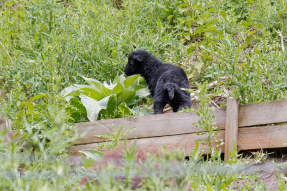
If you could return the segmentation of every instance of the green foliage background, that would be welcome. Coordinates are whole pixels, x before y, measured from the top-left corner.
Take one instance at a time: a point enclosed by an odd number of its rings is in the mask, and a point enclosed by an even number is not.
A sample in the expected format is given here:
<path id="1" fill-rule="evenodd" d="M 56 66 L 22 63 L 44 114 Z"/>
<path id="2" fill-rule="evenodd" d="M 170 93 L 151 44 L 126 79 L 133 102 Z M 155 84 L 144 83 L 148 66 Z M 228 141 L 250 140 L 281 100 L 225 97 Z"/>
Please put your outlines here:
<path id="1" fill-rule="evenodd" d="M 232 96 L 239 99 L 241 104 L 286 99 L 286 53 L 282 49 L 279 36 L 276 31 L 280 31 L 287 37 L 287 1 L 283 0 L 181 0 L 122 0 L 122 9 L 114 8 L 112 0 L 28 0 L 8 1 L 0 1 L 0 117 L 13 119 L 13 127 L 19 129 L 25 141 L 32 144 L 22 153 L 16 143 L 5 144 L 1 139 L 1 163 L 0 168 L 1 172 L 12 172 L 10 176 L 0 175 L 0 189 L 5 190 L 55 190 L 80 188 L 77 182 L 80 177 L 70 175 L 69 167 L 65 166 L 65 147 L 77 137 L 71 124 L 70 107 L 59 94 L 67 86 L 84 83 L 82 76 L 93 78 L 99 81 L 112 81 L 123 72 L 129 53 L 136 49 L 146 49 L 163 61 L 177 65 L 185 69 L 189 77 L 191 85 L 218 80 L 221 87 L 210 89 L 211 93 L 224 89 Z M 186 176 L 187 180 L 199 188 L 214 190 L 222 189 L 212 185 L 218 185 L 222 176 L 211 176 L 207 170 L 206 174 L 192 175 Z M 59 172 L 58 176 L 46 180 L 47 175 L 33 177 L 33 181 L 27 176 L 20 176 L 17 170 L 19 166 L 28 172 Z M 166 188 L 163 179 L 146 179 L 147 188 Z M 130 188 L 128 184 L 125 188 L 118 182 L 106 182 L 106 186 L 116 185 L 116 190 Z M 250 185 L 245 189 L 256 188 L 261 191 L 261 184 Z M 15 157 L 20 155 L 30 156 L 32 152 L 35 158 Z M 207 183 L 215 177 L 216 180 L 208 188 Z M 285 36 L 283 41 L 285 46 L 287 39 Z M 219 79 L 226 76 L 225 82 Z M 55 164 L 53 157 L 58 158 Z M 52 156 L 53 161 L 47 157 Z"/>
<path id="2" fill-rule="evenodd" d="M 232 96 L 240 98 L 241 103 L 250 103 L 281 99 L 285 97 L 286 66 L 285 55 L 281 50 L 280 39 L 275 30 L 286 32 L 287 5 L 284 0 L 273 1 L 271 0 L 263 1 L 242 0 L 238 1 L 208 0 L 197 1 L 181 0 L 171 2 L 166 0 L 156 1 L 152 0 L 144 1 L 139 0 L 129 1 L 122 1 L 123 9 L 115 9 L 110 0 L 102 1 L 58 1 L 54 0 L 42 1 L 29 1 L 21 0 L 2 3 L 0 20 L 1 24 L 0 33 L 1 50 L 0 55 L 0 80 L 2 115 L 14 119 L 21 102 L 41 93 L 52 95 L 59 92 L 65 87 L 76 83 L 80 84 L 84 82 L 80 75 L 91 77 L 103 82 L 111 80 L 123 73 L 123 69 L 126 63 L 128 54 L 135 49 L 146 49 L 163 60 L 184 67 L 190 75 L 191 83 L 198 82 L 211 81 L 220 76 L 232 75 L 232 79 L 228 79 L 224 84 L 230 91 Z"/>

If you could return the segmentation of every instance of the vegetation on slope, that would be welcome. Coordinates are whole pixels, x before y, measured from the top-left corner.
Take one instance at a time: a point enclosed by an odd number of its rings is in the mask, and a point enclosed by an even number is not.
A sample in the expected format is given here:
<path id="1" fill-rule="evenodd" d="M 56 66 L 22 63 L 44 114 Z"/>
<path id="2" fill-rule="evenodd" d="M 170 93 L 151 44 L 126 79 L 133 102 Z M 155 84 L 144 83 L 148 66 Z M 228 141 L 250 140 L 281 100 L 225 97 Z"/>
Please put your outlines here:
<path id="1" fill-rule="evenodd" d="M 177 65 L 185 69 L 192 85 L 217 80 L 220 86 L 208 90 L 211 94 L 223 92 L 240 100 L 240 104 L 277 100 L 286 98 L 286 52 L 283 47 L 286 42 L 287 1 L 281 0 L 203 0 L 199 1 L 187 0 L 122 0 L 117 8 L 113 7 L 113 0 L 27 0 L 9 1 L 5 0 L 0 2 L 0 118 L 9 118 L 13 120 L 13 127 L 19 129 L 25 141 L 31 144 L 22 152 L 16 143 L 4 144 L 4 140 L 1 141 L 0 187 L 4 190 L 55 190 L 80 188 L 77 182 L 79 176 L 73 176 L 66 164 L 64 151 L 67 145 L 78 137 L 72 125 L 77 120 L 70 115 L 74 107 L 68 104 L 60 94 L 63 89 L 74 84 L 82 84 L 86 81 L 82 77 L 93 78 L 101 82 L 114 80 L 122 74 L 129 53 L 136 49 L 146 49 L 165 62 Z M 204 185 L 204 189 L 218 190 L 218 181 L 211 182 L 216 175 L 210 175 L 207 170 L 205 174 L 185 175 L 188 181 Z M 145 184 L 149 186 L 154 185 L 165 188 L 165 183 L 148 178 Z M 20 175 L 18 171 L 19 167 L 27 173 Z M 116 190 L 128 188 L 119 184 Z M 206 180 L 211 186 L 207 188 L 207 183 L 197 180 Z M 38 175 L 28 176 L 27 171 Z M 108 182 L 107 186 L 115 185 L 114 182 Z M 284 190 L 284 183 L 280 186 Z"/>

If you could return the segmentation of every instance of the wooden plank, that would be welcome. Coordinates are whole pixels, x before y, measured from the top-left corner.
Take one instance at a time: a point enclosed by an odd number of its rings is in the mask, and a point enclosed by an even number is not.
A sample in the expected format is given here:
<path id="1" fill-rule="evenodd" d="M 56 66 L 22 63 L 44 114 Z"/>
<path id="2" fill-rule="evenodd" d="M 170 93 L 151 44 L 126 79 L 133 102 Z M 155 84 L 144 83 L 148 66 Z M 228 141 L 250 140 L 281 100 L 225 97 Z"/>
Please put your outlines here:
<path id="1" fill-rule="evenodd" d="M 238 119 L 239 103 L 237 99 L 233 98 L 229 98 L 227 99 L 226 116 L 225 137 L 225 150 L 224 159 L 226 160 L 230 158 L 229 150 L 231 152 L 235 152 L 237 151 L 237 147 L 238 127 Z"/>
<path id="2" fill-rule="evenodd" d="M 155 115 L 147 116 L 105 120 L 93 122 L 88 122 L 77 124 L 80 128 L 79 133 L 86 132 L 85 136 L 75 142 L 75 145 L 79 144 L 83 144 L 101 142 L 106 140 L 94 136 L 96 135 L 103 134 L 111 135 L 113 124 L 118 128 L 124 125 L 123 132 L 133 127 L 137 127 L 137 129 L 129 133 L 125 138 L 131 139 L 136 138 L 152 137 L 185 134 L 205 131 L 202 129 L 198 129 L 192 124 L 197 122 L 199 118 L 195 113 L 192 112 L 188 113 L 172 113 L 161 115 Z M 283 115 L 287 110 L 287 100 L 283 100 L 281 101 L 276 101 L 242 105 L 239 107 L 238 122 L 239 127 L 251 126 L 274 123 L 287 122 L 287 115 Z M 213 113 L 216 118 L 216 125 L 219 130 L 225 129 L 225 108 L 218 108 Z"/>
<path id="3" fill-rule="evenodd" d="M 96 137 L 93 135 L 104 134 L 112 135 L 112 126 L 114 125 L 118 128 L 124 125 L 124 131 L 130 128 L 137 127 L 137 129 L 128 134 L 125 138 L 138 138 L 149 137 L 175 135 L 205 131 L 202 129 L 198 129 L 192 124 L 197 122 L 199 118 L 195 113 L 191 112 L 189 113 L 172 113 L 161 115 L 156 115 L 118 119 L 105 120 L 93 122 L 89 122 L 77 124 L 80 128 L 79 133 L 86 132 L 86 135 L 82 138 L 76 141 L 75 144 L 84 144 L 104 141 L 104 139 Z M 276 101 L 242 105 L 239 107 L 238 124 L 239 127 L 250 126 L 273 123 L 287 122 L 287 115 L 283 115 L 287 110 L 287 103 L 286 99 L 281 101 Z M 214 114 L 216 118 L 216 126 L 220 129 L 225 129 L 225 108 L 215 109 Z"/>
<path id="4" fill-rule="evenodd" d="M 245 150 L 267 148 L 283 148 L 287 146 L 282 144 L 287 141 L 287 125 L 282 125 L 278 126 L 266 126 L 252 127 L 238 128 L 238 150 Z M 164 145 L 168 150 L 177 149 L 186 149 L 186 153 L 192 153 L 195 147 L 195 140 L 208 138 L 206 135 L 201 135 L 199 136 L 194 133 L 193 134 L 189 134 L 170 136 L 163 137 L 145 138 L 136 140 L 137 146 L 141 149 L 147 152 L 154 152 L 160 149 Z M 90 149 L 96 149 L 100 143 L 92 143 L 94 144 L 80 145 L 76 146 L 72 146 L 67 149 L 69 156 L 81 156 L 82 154 L 78 152 L 79 150 Z M 225 130 L 222 130 L 216 137 L 216 138 L 225 140 Z M 134 140 L 131 140 L 127 146 L 131 146 L 134 144 Z M 221 149 L 221 152 L 224 153 L 224 147 L 222 146 L 218 148 Z M 108 152 L 108 149 L 101 149 L 100 151 L 104 152 Z M 203 148 L 202 144 L 200 148 Z M 125 148 L 122 145 L 121 148 Z"/>
<path id="5" fill-rule="evenodd" d="M 265 124 L 279 123 L 283 122 L 287 122 L 287 114 L 286 116 L 287 108 L 287 100 L 279 100 L 281 101 L 266 102 L 251 104 L 241 105 L 239 108 L 239 127 L 253 126 Z"/>
<path id="6" fill-rule="evenodd" d="M 172 113 L 157 115 L 152 115 L 146 116 L 125 118 L 105 120 L 98 121 L 92 122 L 88 122 L 77 124 L 80 128 L 79 133 L 85 132 L 85 136 L 82 138 L 77 140 L 74 144 L 82 144 L 100 142 L 105 141 L 104 139 L 95 137 L 95 135 L 104 134 L 112 135 L 112 128 L 114 124 L 117 128 L 117 129 L 124 125 L 123 131 L 126 131 L 131 128 L 135 127 L 137 128 L 124 137 L 129 139 L 134 138 L 152 137 L 174 135 L 185 134 L 205 131 L 202 129 L 196 128 L 196 126 L 192 124 L 195 123 L 199 120 L 199 118 L 196 113 L 192 112 L 188 113 Z M 214 109 L 216 110 L 213 113 L 216 119 L 216 123 L 217 129 L 224 129 L 225 125 L 225 108 Z"/>
<path id="7" fill-rule="evenodd" d="M 264 148 L 262 149 L 273 148 L 280 148 L 287 147 L 287 145 L 283 145 L 287 140 L 287 125 L 279 125 L 277 126 L 269 126 L 253 127 L 239 128 L 238 141 L 238 150 L 242 150 L 259 149 Z"/>
<path id="8" fill-rule="evenodd" d="M 189 134 L 179 135 L 160 137 L 148 138 L 138 139 L 136 140 L 137 148 L 147 152 L 155 153 L 161 149 L 163 144 L 165 146 L 167 150 L 171 151 L 174 149 L 183 149 L 185 150 L 187 154 L 191 154 L 193 152 L 196 145 L 196 140 L 208 138 L 207 137 L 206 135 L 196 135 L 194 132 L 193 134 Z M 91 144 L 83 145 L 72 146 L 67 149 L 68 155 L 71 156 L 82 156 L 83 154 L 78 152 L 78 151 L 86 149 L 96 149 L 97 147 L 100 143 L 95 143 Z M 224 141 L 224 130 L 220 132 L 219 132 L 216 138 L 223 139 Z M 128 144 L 128 146 L 133 146 L 135 140 L 130 140 Z M 100 149 L 98 150 L 105 153 L 110 151 L 108 150 L 104 148 L 105 149 Z M 200 149 L 205 148 L 207 147 L 205 146 L 200 144 Z M 225 146 L 221 146 L 217 148 L 223 150 Z M 126 146 L 120 146 L 120 148 L 124 148 Z M 217 145 L 213 142 L 213 146 Z M 123 143 L 123 141 L 120 142 Z"/>
<path id="9" fill-rule="evenodd" d="M 11 124 L 11 120 L 9 119 L 0 119 L 0 129 L 2 130 L 6 130 L 8 131 L 6 137 L 4 139 L 5 142 L 10 142 L 12 138 Z"/>

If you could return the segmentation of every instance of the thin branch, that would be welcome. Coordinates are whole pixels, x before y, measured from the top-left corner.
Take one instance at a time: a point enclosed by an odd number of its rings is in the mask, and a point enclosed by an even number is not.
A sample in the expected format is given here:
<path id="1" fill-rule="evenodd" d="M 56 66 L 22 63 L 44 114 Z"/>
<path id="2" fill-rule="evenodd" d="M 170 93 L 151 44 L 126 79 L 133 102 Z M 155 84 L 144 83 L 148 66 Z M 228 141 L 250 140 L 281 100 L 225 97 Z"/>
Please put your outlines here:
<path id="1" fill-rule="evenodd" d="M 211 99 L 210 98 L 211 103 L 218 108 L 220 107 Z"/>

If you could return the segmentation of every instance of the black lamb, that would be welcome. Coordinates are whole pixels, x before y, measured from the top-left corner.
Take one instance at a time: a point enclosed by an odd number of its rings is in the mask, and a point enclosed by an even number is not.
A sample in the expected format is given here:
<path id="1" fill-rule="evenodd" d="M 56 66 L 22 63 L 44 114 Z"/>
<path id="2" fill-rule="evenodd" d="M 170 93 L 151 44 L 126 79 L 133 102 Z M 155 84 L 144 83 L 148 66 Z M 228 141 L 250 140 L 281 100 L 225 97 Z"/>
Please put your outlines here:
<path id="1" fill-rule="evenodd" d="M 191 102 L 190 93 L 181 89 L 182 88 L 190 88 L 188 80 L 184 70 L 179 67 L 169 64 L 165 64 L 156 58 L 146 51 L 142 50 L 137 50 L 130 53 L 128 58 L 128 62 L 124 70 L 125 74 L 129 76 L 135 74 L 139 74 L 145 79 L 151 94 L 153 98 L 154 110 L 154 114 L 159 114 L 163 113 L 163 109 L 167 103 L 172 107 L 174 112 L 181 110 L 182 108 L 191 107 Z"/>

